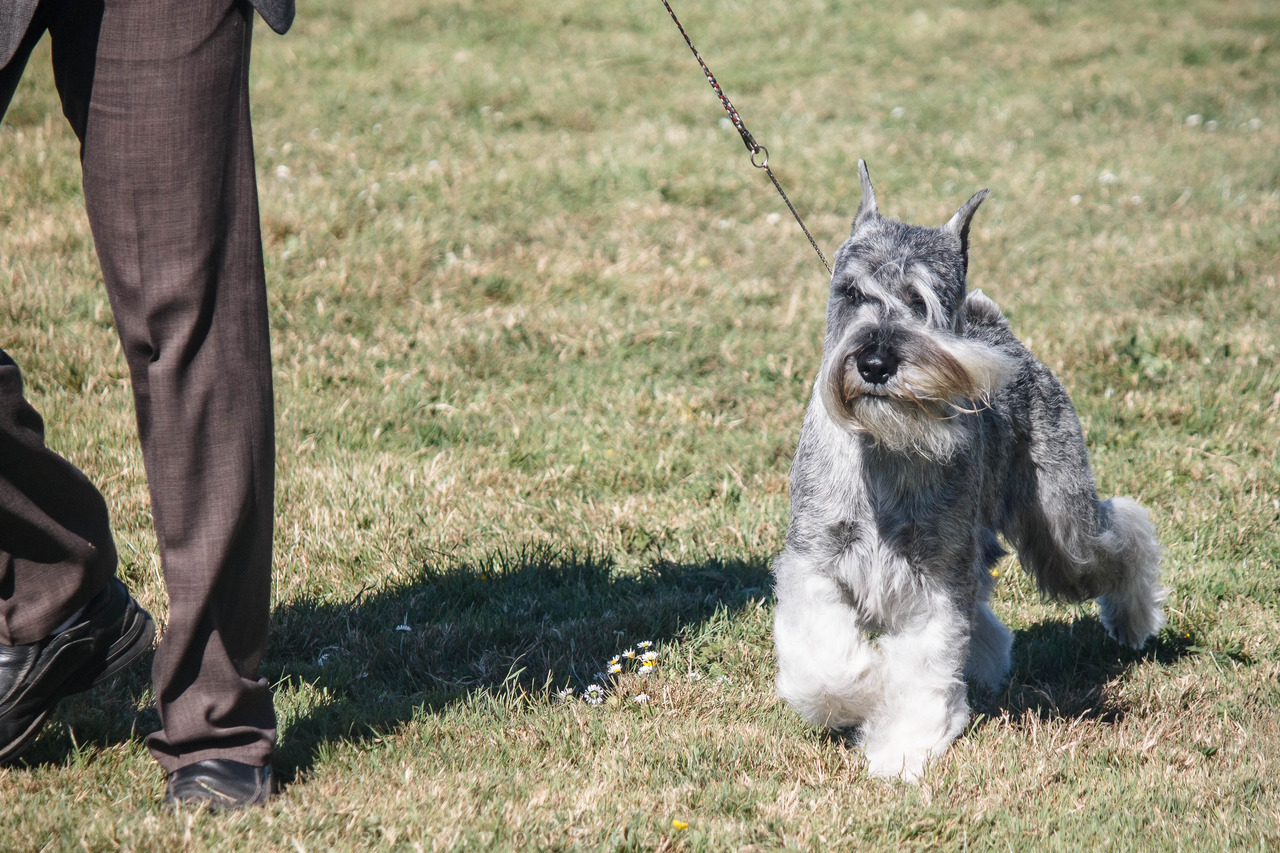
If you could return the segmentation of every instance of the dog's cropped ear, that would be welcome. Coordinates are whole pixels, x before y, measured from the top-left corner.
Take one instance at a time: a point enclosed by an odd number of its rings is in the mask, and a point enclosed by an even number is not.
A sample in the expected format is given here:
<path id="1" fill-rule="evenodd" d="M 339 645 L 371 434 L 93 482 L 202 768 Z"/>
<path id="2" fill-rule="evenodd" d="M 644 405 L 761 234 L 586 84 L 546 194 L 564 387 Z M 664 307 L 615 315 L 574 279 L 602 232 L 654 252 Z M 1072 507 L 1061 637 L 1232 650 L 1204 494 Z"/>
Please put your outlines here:
<path id="1" fill-rule="evenodd" d="M 856 232 L 865 222 L 879 217 L 878 208 L 875 193 L 871 182 L 865 160 L 859 159 L 858 166 L 861 188 L 861 199 L 852 226 L 852 231 Z"/>
<path id="2" fill-rule="evenodd" d="M 960 240 L 962 256 L 966 272 L 967 272 L 970 224 L 977 209 L 989 194 L 989 189 L 983 189 L 975 194 L 959 208 L 942 230 L 949 232 L 957 236 Z"/>

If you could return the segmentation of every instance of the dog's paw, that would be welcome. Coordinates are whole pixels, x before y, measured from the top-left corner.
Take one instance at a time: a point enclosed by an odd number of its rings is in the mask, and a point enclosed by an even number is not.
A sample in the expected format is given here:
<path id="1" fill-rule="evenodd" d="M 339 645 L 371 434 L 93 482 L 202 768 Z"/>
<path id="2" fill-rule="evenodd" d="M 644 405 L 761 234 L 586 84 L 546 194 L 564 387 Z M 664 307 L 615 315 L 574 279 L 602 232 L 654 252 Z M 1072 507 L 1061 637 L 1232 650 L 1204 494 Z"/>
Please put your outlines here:
<path id="1" fill-rule="evenodd" d="M 928 749 L 905 749 L 891 745 L 867 746 L 865 751 L 868 774 L 876 778 L 892 779 L 896 778 L 906 782 L 917 783 L 923 775 L 932 755 Z"/>

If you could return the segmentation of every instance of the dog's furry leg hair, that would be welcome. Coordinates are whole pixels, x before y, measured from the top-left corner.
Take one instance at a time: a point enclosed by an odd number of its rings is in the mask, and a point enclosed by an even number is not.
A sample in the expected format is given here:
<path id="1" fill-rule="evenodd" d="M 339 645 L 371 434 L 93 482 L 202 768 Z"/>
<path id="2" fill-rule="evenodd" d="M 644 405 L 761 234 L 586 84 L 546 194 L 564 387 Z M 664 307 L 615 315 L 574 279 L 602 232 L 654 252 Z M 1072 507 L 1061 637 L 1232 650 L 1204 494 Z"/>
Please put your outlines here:
<path id="1" fill-rule="evenodd" d="M 880 703 L 862 729 L 862 744 L 871 776 L 898 777 L 908 781 L 918 780 L 931 760 L 939 757 L 962 732 L 970 716 L 962 674 L 969 647 L 969 619 L 942 594 L 934 593 L 918 619 L 903 624 L 900 630 L 880 636 L 879 645 L 884 661 L 884 688 Z"/>
<path id="2" fill-rule="evenodd" d="M 969 657 L 964 670 L 965 677 L 984 690 L 995 692 L 1005 684 L 1011 667 L 1011 651 L 1014 639 L 1011 631 L 994 614 L 987 603 L 997 581 L 991 571 L 1004 553 L 993 533 L 986 531 L 980 544 L 979 551 L 982 560 L 976 573 L 978 580 L 978 592 L 970 635 Z"/>
<path id="3" fill-rule="evenodd" d="M 860 737 L 871 775 L 917 780 L 931 760 L 939 757 L 966 726 L 969 716 L 963 672 L 988 689 L 997 689 L 1007 675 L 1012 636 L 984 604 L 992 583 L 985 584 L 974 612 L 944 589 L 929 585 L 918 587 L 909 611 L 875 639 L 839 582 L 805 564 L 806 555 L 788 550 L 775 565 L 778 593 L 774 624 L 778 693 L 810 724 L 835 730 L 861 726 Z"/>
<path id="4" fill-rule="evenodd" d="M 796 554 L 784 553 L 775 566 L 775 574 L 789 589 L 780 592 L 774 620 L 774 638 L 778 664 L 777 691 L 809 724 L 838 730 L 862 724 L 879 701 L 882 690 L 883 657 L 864 632 L 858 629 L 858 617 L 834 579 L 796 567 L 788 568 L 784 561 L 804 559 Z"/>
<path id="5" fill-rule="evenodd" d="M 1077 602 L 1096 597 L 1105 629 L 1117 642 L 1139 649 L 1164 623 L 1162 606 L 1168 592 L 1159 583 L 1160 548 L 1146 509 L 1126 497 L 1098 500 L 1078 420 L 1063 388 L 1049 371 L 1027 354 L 1021 376 L 1005 390 L 1012 418 L 1028 437 L 1015 456 L 1005 498 L 1001 530 L 1015 546 L 1022 566 L 1032 573 L 1043 592 L 1051 597 Z"/>

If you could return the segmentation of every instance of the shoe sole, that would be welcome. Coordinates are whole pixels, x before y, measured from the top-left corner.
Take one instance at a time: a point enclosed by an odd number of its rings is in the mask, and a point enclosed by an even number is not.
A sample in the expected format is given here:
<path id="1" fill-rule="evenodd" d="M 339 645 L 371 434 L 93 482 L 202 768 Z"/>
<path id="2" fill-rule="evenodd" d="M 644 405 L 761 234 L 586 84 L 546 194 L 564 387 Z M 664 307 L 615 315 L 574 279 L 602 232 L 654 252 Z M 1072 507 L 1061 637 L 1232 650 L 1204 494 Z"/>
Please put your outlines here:
<path id="1" fill-rule="evenodd" d="M 69 690 L 64 696 L 87 690 L 102 684 L 133 664 L 151 648 L 154 640 L 155 628 L 154 621 L 148 612 L 133 602 L 132 606 L 133 612 L 130 624 L 123 630 L 121 635 L 106 651 L 106 665 L 90 681 L 86 688 Z M 80 672 L 90 668 L 88 664 Z"/>
<path id="2" fill-rule="evenodd" d="M 105 651 L 106 664 L 90 678 L 95 662 L 91 661 L 66 680 L 64 688 L 42 713 L 38 714 L 27 729 L 0 751 L 0 765 L 4 765 L 17 758 L 36 739 L 44 724 L 60 702 L 68 696 L 87 691 L 109 680 L 141 658 L 151 646 L 154 639 L 155 629 L 154 621 L 148 612 L 132 601 L 132 617 L 119 638 Z M 80 679 L 81 675 L 87 676 L 87 681 Z"/>

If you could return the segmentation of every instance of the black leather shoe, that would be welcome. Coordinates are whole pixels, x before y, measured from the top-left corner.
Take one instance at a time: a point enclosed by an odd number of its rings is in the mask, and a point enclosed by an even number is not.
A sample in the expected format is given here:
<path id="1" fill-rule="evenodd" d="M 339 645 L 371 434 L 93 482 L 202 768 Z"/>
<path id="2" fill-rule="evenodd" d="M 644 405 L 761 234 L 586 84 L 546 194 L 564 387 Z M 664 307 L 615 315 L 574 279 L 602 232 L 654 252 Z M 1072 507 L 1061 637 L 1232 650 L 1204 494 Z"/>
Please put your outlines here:
<path id="1" fill-rule="evenodd" d="M 276 793 L 275 777 L 271 766 L 259 767 L 227 759 L 208 759 L 178 769 L 169 774 L 164 799 L 165 804 L 207 805 L 210 810 L 228 810 L 263 804 Z"/>
<path id="2" fill-rule="evenodd" d="M 32 644 L 12 646 L 0 645 L 0 764 L 13 760 L 35 739 L 48 716 L 62 698 L 94 687 L 133 664 L 151 647 L 154 637 L 154 623 L 150 615 L 137 604 L 120 581 L 114 577 L 105 590 L 89 603 L 80 621 L 63 631 Z"/>

